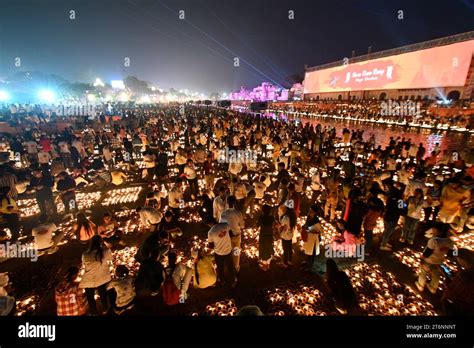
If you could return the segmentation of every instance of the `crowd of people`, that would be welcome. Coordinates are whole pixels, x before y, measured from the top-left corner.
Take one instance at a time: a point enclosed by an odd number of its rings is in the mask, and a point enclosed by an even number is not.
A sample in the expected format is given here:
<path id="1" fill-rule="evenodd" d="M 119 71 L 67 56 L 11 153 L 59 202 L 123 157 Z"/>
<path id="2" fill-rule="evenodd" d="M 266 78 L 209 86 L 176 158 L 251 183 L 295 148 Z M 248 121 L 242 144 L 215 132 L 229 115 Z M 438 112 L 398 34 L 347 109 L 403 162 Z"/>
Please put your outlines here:
<path id="1" fill-rule="evenodd" d="M 334 250 L 351 250 L 346 256 L 373 257 L 393 252 L 394 247 L 412 248 L 415 244 L 426 244 L 415 285 L 421 293 L 426 289 L 436 294 L 445 258 L 463 257 L 466 262 L 461 274 L 445 292 L 448 313 L 463 313 L 474 306 L 466 291 L 473 288 L 471 249 L 457 250 L 450 236 L 471 231 L 474 227 L 473 189 L 474 179 L 474 149 L 442 150 L 438 145 L 428 151 L 425 145 L 402 137 L 390 138 L 388 146 L 382 148 L 373 134 L 366 138 L 363 130 L 343 128 L 342 135 L 335 128 L 309 122 L 286 121 L 217 108 L 178 104 L 122 110 L 121 117 L 111 119 L 100 116 L 79 129 L 71 126 L 60 132 L 48 133 L 33 127 L 18 135 L 3 136 L 0 140 L 0 151 L 3 159 L 0 168 L 1 240 L 19 244 L 29 232 L 18 203 L 24 197 L 34 197 L 41 213 L 33 223 L 31 235 L 41 255 L 55 253 L 64 235 L 57 227 L 58 221 L 73 221 L 74 239 L 85 247 L 77 266 L 66 268 L 56 289 L 57 315 L 105 314 L 111 311 L 119 314 L 132 308 L 137 292 L 153 296 L 160 294 L 167 305 L 175 305 L 188 301 L 190 286 L 200 289 L 214 286 L 232 289 L 239 285 L 244 228 L 254 224 L 258 230 L 258 266 L 262 272 L 270 271 L 274 260 L 287 273 L 295 267 L 295 253 L 305 255 L 301 267 L 311 271 L 315 263 L 327 264 L 327 285 L 340 313 L 350 313 L 357 304 L 357 298 L 345 273 L 340 271 L 332 258 L 321 260 L 322 241 L 325 233 L 323 222 L 331 223 L 339 232 L 329 243 Z M 136 258 L 140 265 L 137 275 L 133 277 L 126 265 L 118 265 L 111 275 L 108 263 L 112 258 L 112 251 L 125 247 L 124 237 L 113 211 L 104 213 L 101 220 L 94 222 L 84 209 L 78 209 L 77 192 L 92 186 L 103 190 L 135 184 L 149 188 L 143 203 L 135 206 L 135 217 L 142 233 Z M 210 249 L 181 250 L 191 262 L 183 262 L 177 255 L 173 241 L 190 237 L 181 219 L 184 202 L 195 202 L 202 223 L 208 226 L 207 242 Z M 252 222 L 248 210 L 259 206 L 259 216 Z M 281 240 L 282 257 L 276 257 L 275 242 Z M 373 235 L 382 220 L 382 233 L 379 241 Z M 58 212 L 58 201 L 64 205 L 64 212 Z M 95 292 L 99 293 L 100 307 L 96 304 Z M 301 250 L 297 245 L 300 238 L 304 244 Z M 77 281 L 82 266 L 81 280 Z"/>
<path id="2" fill-rule="evenodd" d="M 408 126 L 413 125 L 421 127 L 439 129 L 453 129 L 467 131 L 474 129 L 473 116 L 473 104 L 456 102 L 451 105 L 458 112 L 451 112 L 451 109 L 446 109 L 447 106 L 428 100 L 401 99 L 395 100 L 385 100 L 369 99 L 367 100 L 335 100 L 286 103 L 275 103 L 270 105 L 270 110 L 274 112 L 292 112 L 311 115 L 312 116 L 316 115 L 339 119 L 354 120 L 362 122 L 370 122 L 389 123 Z M 438 110 L 449 110 L 449 115 L 443 117 L 443 112 Z M 466 109 L 472 110 L 470 113 L 465 113 Z"/>

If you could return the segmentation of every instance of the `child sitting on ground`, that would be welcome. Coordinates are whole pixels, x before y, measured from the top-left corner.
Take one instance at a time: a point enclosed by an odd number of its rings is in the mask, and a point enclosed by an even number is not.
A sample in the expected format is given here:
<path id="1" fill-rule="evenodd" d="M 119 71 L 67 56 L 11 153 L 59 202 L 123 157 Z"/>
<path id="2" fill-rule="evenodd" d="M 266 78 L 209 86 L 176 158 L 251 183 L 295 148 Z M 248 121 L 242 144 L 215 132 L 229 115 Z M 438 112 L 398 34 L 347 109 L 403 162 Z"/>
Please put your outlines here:
<path id="1" fill-rule="evenodd" d="M 133 282 L 133 278 L 129 274 L 129 269 L 124 265 L 117 265 L 115 273 L 117 278 L 113 280 L 108 284 L 107 289 L 109 294 L 110 302 L 112 305 L 114 312 L 119 315 L 125 311 L 130 309 L 134 307 L 134 299 L 136 294 Z"/>

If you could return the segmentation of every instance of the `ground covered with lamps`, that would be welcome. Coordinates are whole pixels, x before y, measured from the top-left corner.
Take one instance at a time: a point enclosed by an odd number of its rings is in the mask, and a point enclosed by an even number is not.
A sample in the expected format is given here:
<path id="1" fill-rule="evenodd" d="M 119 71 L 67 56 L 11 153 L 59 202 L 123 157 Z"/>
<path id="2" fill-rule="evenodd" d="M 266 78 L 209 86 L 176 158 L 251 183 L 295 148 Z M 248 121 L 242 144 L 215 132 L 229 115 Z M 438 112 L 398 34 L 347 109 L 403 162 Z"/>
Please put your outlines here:
<path id="1" fill-rule="evenodd" d="M 239 307 L 252 304 L 258 305 L 264 313 L 277 316 L 294 315 L 341 315 L 334 306 L 324 282 L 324 249 L 316 259 L 312 271 L 308 272 L 299 266 L 303 258 L 301 250 L 301 240 L 294 244 L 295 258 L 291 272 L 278 267 L 273 263 L 269 272 L 263 272 L 257 267 L 258 253 L 258 232 L 255 224 L 259 206 L 255 205 L 248 209 L 249 217 L 243 235 L 242 264 L 237 287 L 233 289 L 222 288 L 190 289 L 186 303 L 171 307 L 164 304 L 160 296 L 137 296 L 136 305 L 127 315 L 234 315 Z M 362 262 L 351 259 L 342 259 L 337 262 L 350 276 L 360 300 L 359 315 L 437 315 L 440 305 L 438 296 L 424 294 L 420 296 L 413 285 L 420 246 L 396 251 L 393 258 L 378 251 Z M 66 236 L 55 254 L 42 256 L 34 263 L 27 260 L 8 261 L 2 264 L 2 268 L 9 273 L 18 295 L 16 315 L 55 315 L 54 289 L 57 275 L 65 264 L 76 264 L 86 246 L 77 241 L 72 232 L 72 219 L 59 223 L 59 228 L 65 231 Z M 137 231 L 139 223 L 134 216 L 134 207 L 141 205 L 153 185 L 143 183 L 99 192 L 92 185 L 77 195 L 78 206 L 89 211 L 92 219 L 99 219 L 105 211 L 114 212 L 125 234 L 125 244 L 113 251 L 114 259 L 113 266 L 124 263 L 135 275 L 139 265 L 135 260 L 138 245 L 150 232 Z M 189 199 L 180 223 L 185 234 L 174 239 L 173 243 L 177 250 L 189 250 L 197 245 L 206 248 L 207 226 L 203 224 L 196 211 L 197 204 Z M 26 199 L 18 201 L 28 224 L 34 223 L 35 216 L 39 211 L 34 199 Z M 337 233 L 334 224 L 324 221 L 323 243 L 328 243 Z M 460 245 L 472 244 L 472 234 L 458 237 Z M 275 241 L 276 257 L 281 255 L 280 241 Z M 308 209 L 310 194 L 303 201 L 302 210 Z M 189 253 L 180 252 L 181 259 L 189 262 Z M 305 218 L 299 218 L 299 225 L 303 224 Z M 267 195 L 268 202 L 275 198 Z"/>

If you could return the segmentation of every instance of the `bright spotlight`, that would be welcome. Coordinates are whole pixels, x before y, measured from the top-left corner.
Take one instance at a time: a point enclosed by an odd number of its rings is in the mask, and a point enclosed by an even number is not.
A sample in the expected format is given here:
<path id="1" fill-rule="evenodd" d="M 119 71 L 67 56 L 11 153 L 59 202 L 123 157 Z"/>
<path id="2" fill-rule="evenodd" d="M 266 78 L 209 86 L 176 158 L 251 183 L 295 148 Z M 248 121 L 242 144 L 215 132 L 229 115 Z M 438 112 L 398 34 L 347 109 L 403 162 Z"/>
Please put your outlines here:
<path id="1" fill-rule="evenodd" d="M 0 102 L 9 100 L 10 96 L 9 95 L 6 91 L 1 91 L 0 89 Z"/>
<path id="2" fill-rule="evenodd" d="M 54 102 L 55 98 L 55 94 L 52 91 L 48 90 L 40 90 L 38 94 L 39 97 L 41 101 L 45 102 L 50 103 Z"/>
<path id="3" fill-rule="evenodd" d="M 112 88 L 115 89 L 123 89 L 121 90 L 125 89 L 125 85 L 123 80 L 112 80 L 111 83 Z"/>
<path id="4" fill-rule="evenodd" d="M 98 86 L 103 87 L 105 86 L 104 82 L 99 78 L 96 78 L 96 79 L 93 85 L 96 87 Z"/>
<path id="5" fill-rule="evenodd" d="M 95 101 L 96 97 L 94 94 L 88 94 L 87 97 L 88 101 L 92 102 Z"/>

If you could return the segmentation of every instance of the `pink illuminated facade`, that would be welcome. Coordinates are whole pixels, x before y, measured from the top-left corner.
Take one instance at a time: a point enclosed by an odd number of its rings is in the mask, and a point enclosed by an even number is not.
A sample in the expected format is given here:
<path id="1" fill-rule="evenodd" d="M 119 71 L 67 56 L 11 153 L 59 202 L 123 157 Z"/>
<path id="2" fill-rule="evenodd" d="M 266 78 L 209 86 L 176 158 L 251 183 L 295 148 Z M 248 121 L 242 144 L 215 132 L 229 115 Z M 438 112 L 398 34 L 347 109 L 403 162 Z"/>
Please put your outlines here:
<path id="1" fill-rule="evenodd" d="M 275 100 L 284 101 L 288 100 L 288 90 L 277 87 L 265 81 L 262 85 L 256 87 L 252 90 L 247 89 L 245 85 L 241 87 L 240 91 L 234 92 L 230 94 L 232 100 L 240 100 L 263 101 L 271 101 Z"/>

